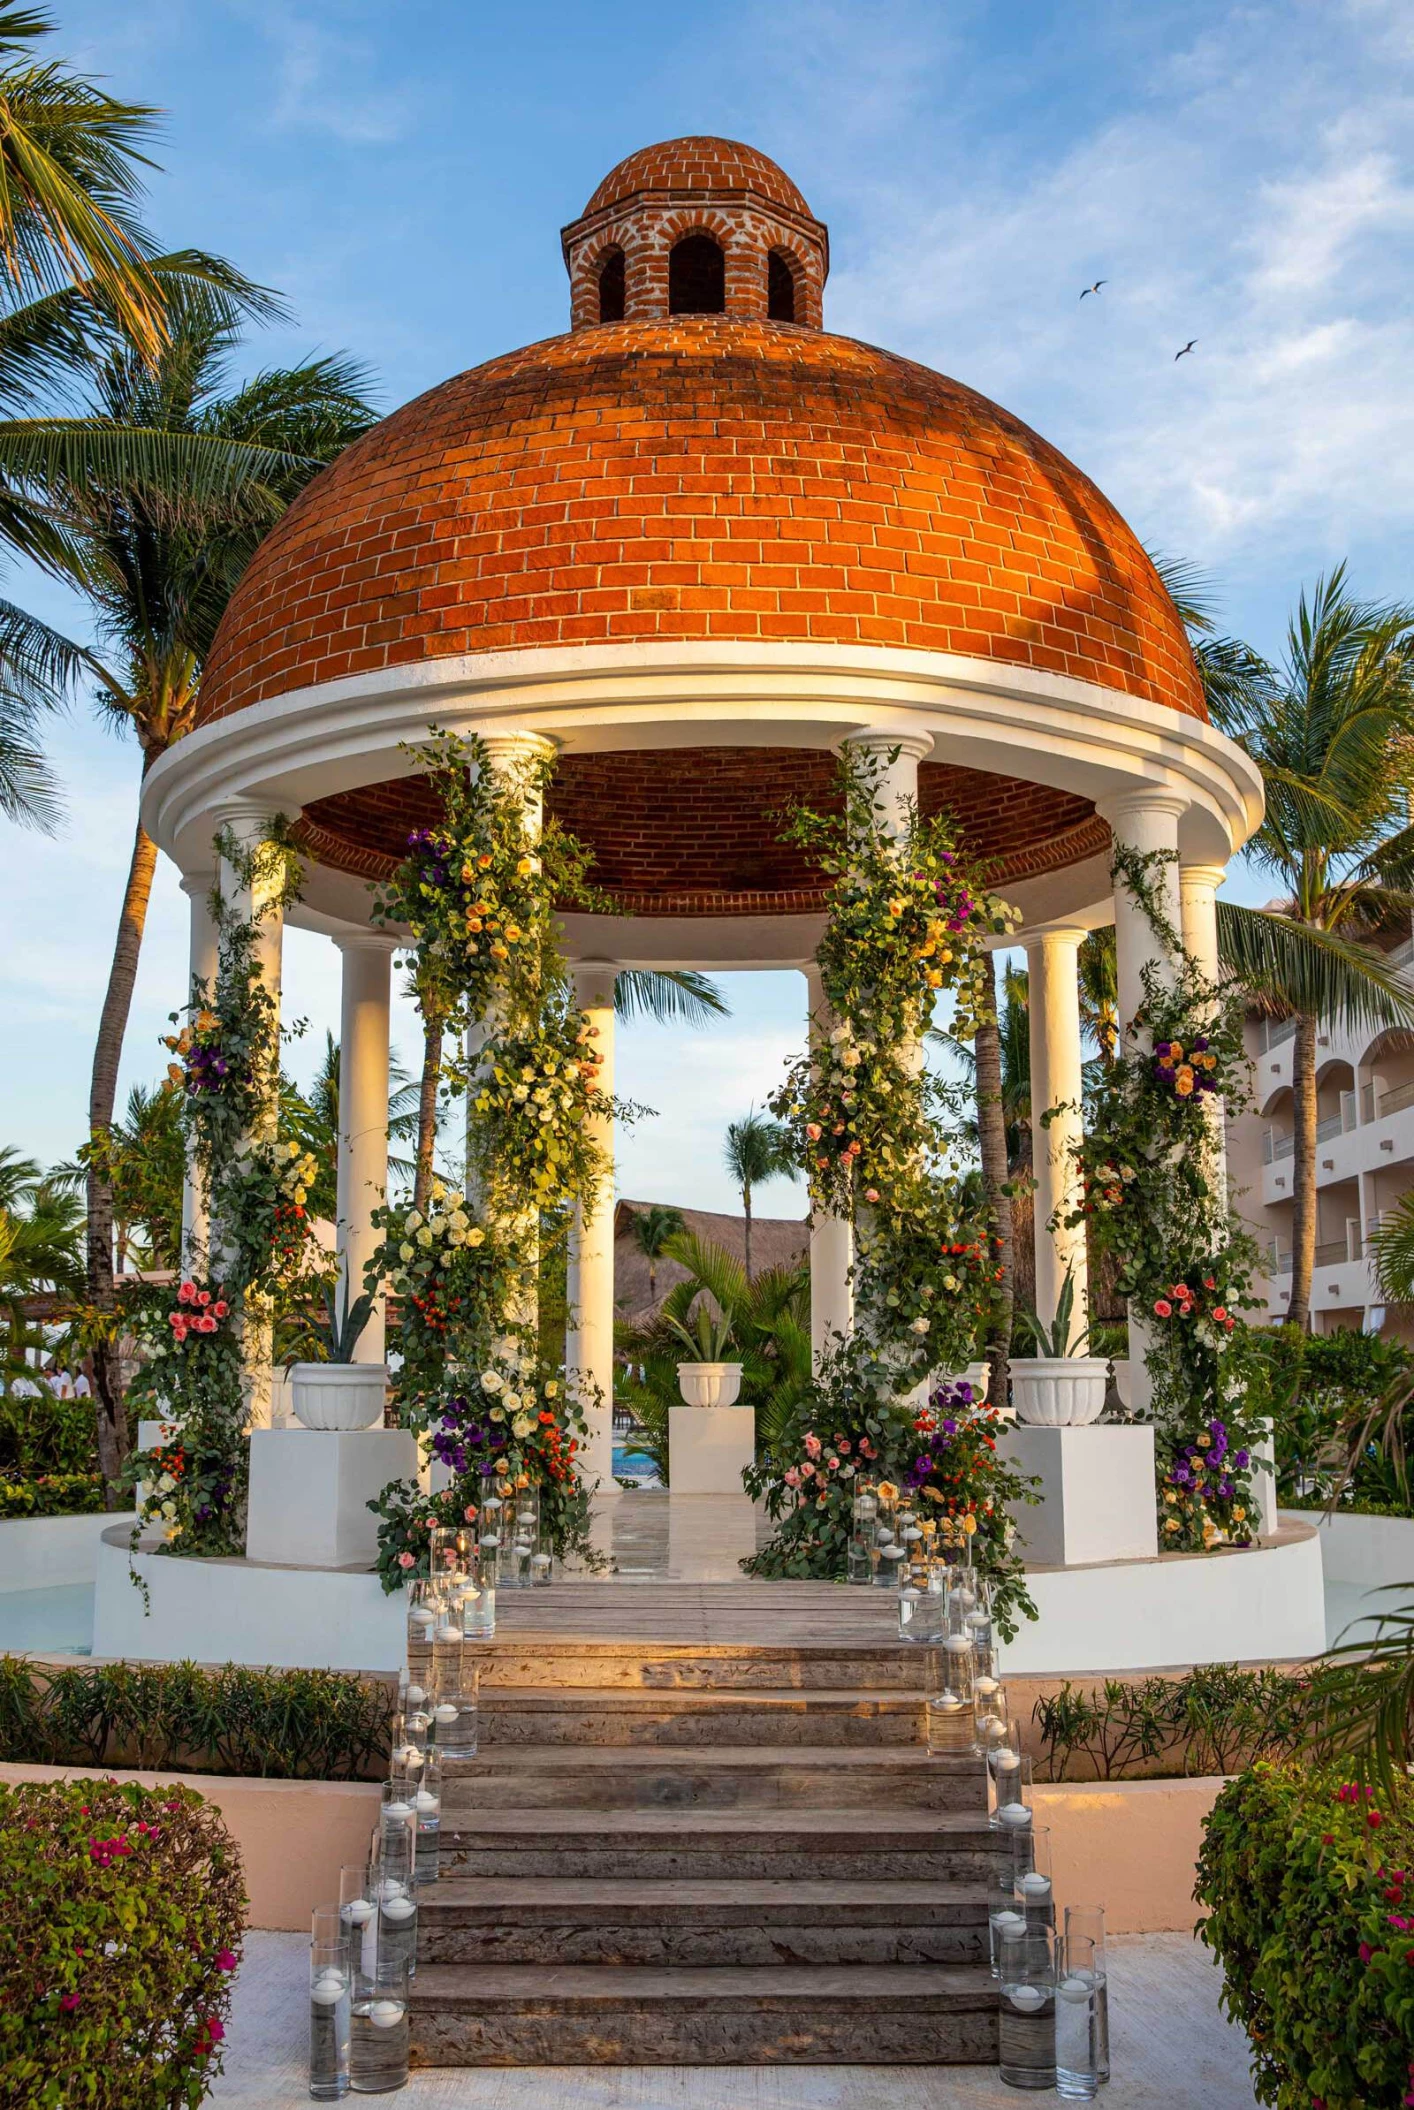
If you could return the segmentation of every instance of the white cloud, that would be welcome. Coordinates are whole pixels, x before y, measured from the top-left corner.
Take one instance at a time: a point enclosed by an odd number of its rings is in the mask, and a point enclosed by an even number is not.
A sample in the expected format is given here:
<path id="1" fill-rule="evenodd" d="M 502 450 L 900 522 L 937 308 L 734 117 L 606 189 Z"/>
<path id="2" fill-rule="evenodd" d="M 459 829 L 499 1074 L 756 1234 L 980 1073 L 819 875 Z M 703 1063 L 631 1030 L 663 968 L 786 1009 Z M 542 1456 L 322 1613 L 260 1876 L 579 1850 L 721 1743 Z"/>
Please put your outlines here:
<path id="1" fill-rule="evenodd" d="M 378 54 L 371 43 L 283 10 L 260 10 L 260 25 L 277 52 L 275 91 L 269 120 L 276 128 L 323 130 L 352 145 L 386 145 L 404 136 L 413 118 L 412 95 L 378 76 Z"/>

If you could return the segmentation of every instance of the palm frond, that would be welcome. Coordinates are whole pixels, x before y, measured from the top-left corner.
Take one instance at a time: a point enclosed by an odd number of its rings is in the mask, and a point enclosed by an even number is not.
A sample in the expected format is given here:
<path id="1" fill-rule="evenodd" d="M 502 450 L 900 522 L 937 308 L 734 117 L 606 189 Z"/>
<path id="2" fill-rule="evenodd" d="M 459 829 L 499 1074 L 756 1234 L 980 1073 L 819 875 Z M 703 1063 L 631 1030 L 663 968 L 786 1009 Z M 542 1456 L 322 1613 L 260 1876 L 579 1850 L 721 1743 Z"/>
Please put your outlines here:
<path id="1" fill-rule="evenodd" d="M 1386 964 L 1383 955 L 1357 942 L 1271 911 L 1248 908 L 1220 899 L 1217 904 L 1218 941 L 1223 966 L 1249 993 L 1275 1015 L 1298 1014 L 1332 1019 L 1354 1028 L 1414 1025 L 1414 988 Z"/>
<path id="2" fill-rule="evenodd" d="M 1382 1294 L 1390 1303 L 1414 1303 L 1414 1188 L 1383 1213 L 1369 1236 L 1369 1247 Z"/>
<path id="3" fill-rule="evenodd" d="M 615 1014 L 623 1023 L 644 1018 L 659 1024 L 685 1024 L 696 1027 L 706 1026 L 713 1018 L 730 1016 L 730 1007 L 718 985 L 706 975 L 694 970 L 659 970 L 622 969 L 615 979 Z"/>

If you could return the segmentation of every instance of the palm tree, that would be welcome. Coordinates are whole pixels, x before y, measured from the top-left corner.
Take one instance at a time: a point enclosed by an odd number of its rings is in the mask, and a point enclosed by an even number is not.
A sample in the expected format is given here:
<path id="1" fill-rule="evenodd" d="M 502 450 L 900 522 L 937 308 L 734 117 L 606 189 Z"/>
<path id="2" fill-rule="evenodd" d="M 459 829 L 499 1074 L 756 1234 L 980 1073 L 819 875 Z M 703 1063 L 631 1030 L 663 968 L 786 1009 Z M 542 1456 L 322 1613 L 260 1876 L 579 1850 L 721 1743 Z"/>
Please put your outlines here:
<path id="1" fill-rule="evenodd" d="M 1307 1328 L 1316 1236 L 1316 1057 L 1318 1021 L 1324 1017 L 1354 1027 L 1414 1024 L 1414 990 L 1390 970 L 1369 940 L 1383 931 L 1407 926 L 1414 899 L 1414 828 L 1408 822 L 1407 742 L 1414 733 L 1414 610 L 1360 602 L 1350 593 L 1343 565 L 1300 598 L 1281 666 L 1267 666 L 1241 648 L 1241 674 L 1207 685 L 1213 721 L 1241 744 L 1262 771 L 1267 811 L 1247 853 L 1281 885 L 1281 906 L 1259 911 L 1219 902 L 1218 935 L 1224 963 L 1268 1013 L 1296 1019 L 1294 1051 L 1293 1268 L 1288 1320 Z"/>
<path id="2" fill-rule="evenodd" d="M 1096 1046 L 1098 1060 L 1104 1069 L 1111 1069 L 1116 1059 L 1119 1042 L 1117 960 L 1113 924 L 1086 934 L 1078 949 L 1078 984 L 1081 1024 Z"/>
<path id="3" fill-rule="evenodd" d="M 650 1303 L 656 1305 L 656 1286 L 657 1264 L 669 1242 L 684 1231 L 684 1220 L 681 1210 L 670 1206 L 654 1205 L 634 1215 L 631 1226 L 635 1243 L 648 1262 L 649 1295 Z"/>
<path id="4" fill-rule="evenodd" d="M 728 1172 L 741 1190 L 744 1216 L 744 1261 L 746 1282 L 752 1282 L 752 1192 L 755 1187 L 778 1177 L 797 1179 L 798 1171 L 789 1130 L 783 1125 L 751 1110 L 744 1119 L 728 1124 L 723 1155 Z"/>
<path id="5" fill-rule="evenodd" d="M 280 1133 L 312 1152 L 319 1169 L 309 1199 L 314 1215 L 333 1221 L 337 1207 L 337 1169 L 340 1129 L 340 1044 L 326 1031 L 326 1045 L 309 1092 L 301 1094 L 286 1078 L 281 1081 Z M 390 1059 L 388 1133 L 390 1146 L 407 1145 L 417 1137 L 419 1086 L 396 1058 Z M 414 1160 L 390 1150 L 388 1165 L 390 1179 L 409 1180 L 415 1175 Z"/>
<path id="6" fill-rule="evenodd" d="M 95 687 L 100 712 L 137 735 L 144 773 L 192 728 L 203 660 L 230 595 L 265 531 L 314 475 L 372 422 L 363 373 L 346 358 L 322 357 L 233 386 L 229 369 L 242 312 L 268 308 L 267 297 L 186 282 L 168 303 L 168 339 L 153 362 L 124 340 L 112 337 L 87 367 L 86 419 L 113 433 L 134 432 L 177 442 L 169 460 L 158 453 L 150 474 L 105 472 L 92 460 L 75 476 L 57 451 L 32 472 L 58 540 L 42 559 L 89 600 L 98 637 L 94 649 L 68 648 Z M 137 824 L 113 960 L 97 1037 L 89 1102 L 88 1258 L 90 1303 L 98 1313 L 113 1311 L 112 1189 L 105 1162 L 118 1070 L 156 859 L 156 844 Z M 101 1341 L 94 1354 L 101 1463 L 112 1481 L 126 1451 L 126 1421 L 109 1351 Z M 5 466 L 4 432 L 0 430 L 0 472 Z"/>

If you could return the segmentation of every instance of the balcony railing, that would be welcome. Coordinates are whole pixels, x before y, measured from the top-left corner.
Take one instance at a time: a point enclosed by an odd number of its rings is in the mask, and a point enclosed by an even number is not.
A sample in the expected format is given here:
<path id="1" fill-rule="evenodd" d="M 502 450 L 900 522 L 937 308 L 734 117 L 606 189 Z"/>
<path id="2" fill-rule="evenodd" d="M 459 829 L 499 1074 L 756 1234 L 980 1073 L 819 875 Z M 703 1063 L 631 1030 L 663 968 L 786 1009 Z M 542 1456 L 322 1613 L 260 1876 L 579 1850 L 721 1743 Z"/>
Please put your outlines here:
<path id="1" fill-rule="evenodd" d="M 1270 1272 L 1276 1276 L 1291 1274 L 1293 1270 L 1293 1257 L 1291 1251 L 1283 1249 L 1274 1241 L 1268 1250 Z"/>
<path id="2" fill-rule="evenodd" d="M 1314 1257 L 1314 1266 L 1321 1267 L 1347 1263 L 1351 1258 L 1346 1238 L 1316 1243 Z"/>
<path id="3" fill-rule="evenodd" d="M 1262 1047 L 1264 1052 L 1269 1052 L 1294 1037 L 1297 1029 L 1297 1021 L 1293 1018 L 1277 1021 L 1264 1021 L 1262 1029 Z"/>
<path id="4" fill-rule="evenodd" d="M 1414 1104 L 1414 1081 L 1377 1094 L 1378 1117 L 1382 1118 Z"/>
<path id="5" fill-rule="evenodd" d="M 1316 1128 L 1316 1137 L 1318 1141 L 1325 1141 L 1344 1132 L 1344 1122 L 1340 1113 L 1318 1120 Z"/>
<path id="6" fill-rule="evenodd" d="M 1268 1128 L 1263 1134 L 1263 1161 L 1267 1164 L 1294 1155 L 1294 1137 L 1290 1135 L 1283 1136 Z"/>

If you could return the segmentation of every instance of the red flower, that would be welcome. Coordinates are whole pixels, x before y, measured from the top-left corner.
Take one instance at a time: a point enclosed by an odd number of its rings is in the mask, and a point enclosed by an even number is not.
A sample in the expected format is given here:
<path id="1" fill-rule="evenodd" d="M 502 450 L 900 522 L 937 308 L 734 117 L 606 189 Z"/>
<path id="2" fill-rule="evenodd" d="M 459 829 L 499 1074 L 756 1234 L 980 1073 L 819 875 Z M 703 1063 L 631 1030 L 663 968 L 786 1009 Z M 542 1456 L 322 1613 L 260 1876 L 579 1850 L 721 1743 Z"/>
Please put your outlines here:
<path id="1" fill-rule="evenodd" d="M 213 1307 L 214 1316 L 218 1319 L 224 1318 L 228 1312 L 228 1304 L 223 1300 L 218 1300 Z"/>
<path id="2" fill-rule="evenodd" d="M 219 1326 L 217 1320 L 208 1313 L 204 1313 L 195 1323 L 195 1330 L 203 1334 L 210 1334 L 215 1332 Z"/>
<path id="3" fill-rule="evenodd" d="M 1154 1310 L 1157 1316 L 1166 1318 L 1172 1314 L 1172 1305 L 1167 1299 L 1159 1298 L 1154 1302 Z"/>
<path id="4" fill-rule="evenodd" d="M 1373 1829 L 1377 1828 L 1384 1822 L 1381 1813 L 1376 1810 L 1370 1810 L 1367 1814 L 1366 1821 L 1368 1826 Z"/>
<path id="5" fill-rule="evenodd" d="M 190 1303 L 196 1301 L 197 1293 L 195 1282 L 189 1280 L 184 1280 L 179 1287 L 178 1296 L 179 1301 L 183 1303 Z"/>

